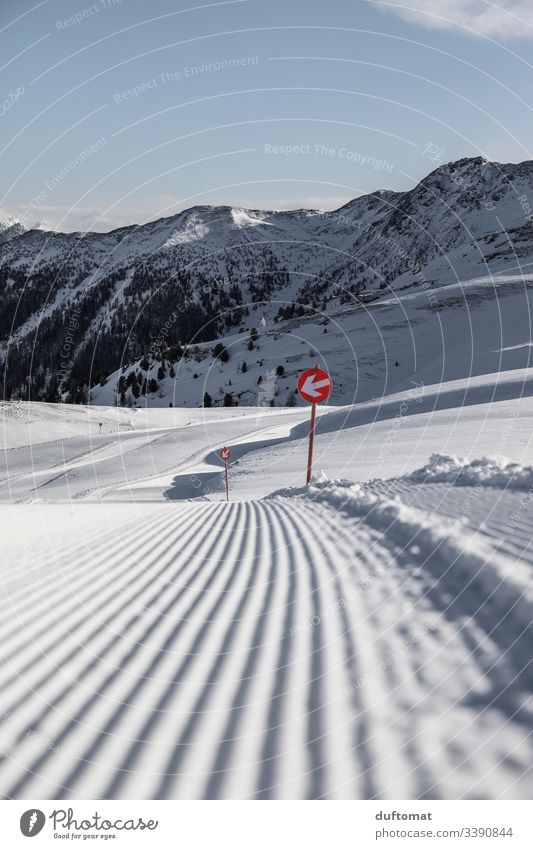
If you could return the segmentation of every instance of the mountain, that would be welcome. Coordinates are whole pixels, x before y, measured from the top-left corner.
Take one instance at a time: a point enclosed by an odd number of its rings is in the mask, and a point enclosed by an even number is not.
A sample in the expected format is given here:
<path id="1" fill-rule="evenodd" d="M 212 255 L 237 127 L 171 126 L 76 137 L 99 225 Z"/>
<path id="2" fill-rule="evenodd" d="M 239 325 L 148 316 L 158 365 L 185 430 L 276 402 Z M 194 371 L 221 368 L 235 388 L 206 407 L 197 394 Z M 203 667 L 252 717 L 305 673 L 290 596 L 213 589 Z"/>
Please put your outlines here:
<path id="1" fill-rule="evenodd" d="M 150 361 L 177 365 L 195 347 L 240 331 L 244 334 L 263 323 L 282 325 L 322 312 L 333 318 L 347 309 L 412 289 L 429 292 L 440 287 L 473 278 L 521 274 L 533 270 L 533 162 L 503 165 L 475 157 L 440 166 L 408 192 L 379 191 L 357 198 L 335 212 L 304 210 L 277 212 L 202 205 L 145 225 L 125 227 L 106 234 L 24 231 L 19 222 L 0 224 L 0 360 L 4 376 L 4 398 L 88 401 L 90 388 L 105 384 L 111 374 L 151 353 Z M 194 356 L 206 358 L 199 347 Z"/>
<path id="2" fill-rule="evenodd" d="M 19 220 L 1 210 L 0 211 L 0 244 L 1 244 L 25 232 L 25 227 Z"/>
<path id="3" fill-rule="evenodd" d="M 0 209 L 0 244 L 24 233 L 29 229 L 33 230 L 45 232 L 49 231 L 49 227 L 42 221 L 35 222 L 30 228 L 26 226 L 23 222 Z"/>

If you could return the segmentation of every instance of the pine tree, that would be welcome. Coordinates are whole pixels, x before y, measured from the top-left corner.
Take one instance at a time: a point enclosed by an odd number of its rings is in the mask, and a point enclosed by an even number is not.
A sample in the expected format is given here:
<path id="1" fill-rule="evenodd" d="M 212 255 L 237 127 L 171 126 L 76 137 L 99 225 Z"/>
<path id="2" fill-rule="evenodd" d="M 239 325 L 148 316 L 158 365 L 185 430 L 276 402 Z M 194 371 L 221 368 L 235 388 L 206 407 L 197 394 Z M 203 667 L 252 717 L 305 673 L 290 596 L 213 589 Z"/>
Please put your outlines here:
<path id="1" fill-rule="evenodd" d="M 140 389 L 138 381 L 136 376 L 133 372 L 133 378 L 130 385 L 131 387 L 131 391 L 134 397 L 138 398 L 140 394 Z"/>
<path id="2" fill-rule="evenodd" d="M 205 392 L 203 399 L 203 407 L 208 408 L 212 407 L 212 398 L 208 392 Z"/>
<path id="3" fill-rule="evenodd" d="M 218 359 L 223 363 L 227 363 L 229 359 L 229 353 L 223 344 L 220 342 L 215 345 L 213 352 L 213 356 Z"/>

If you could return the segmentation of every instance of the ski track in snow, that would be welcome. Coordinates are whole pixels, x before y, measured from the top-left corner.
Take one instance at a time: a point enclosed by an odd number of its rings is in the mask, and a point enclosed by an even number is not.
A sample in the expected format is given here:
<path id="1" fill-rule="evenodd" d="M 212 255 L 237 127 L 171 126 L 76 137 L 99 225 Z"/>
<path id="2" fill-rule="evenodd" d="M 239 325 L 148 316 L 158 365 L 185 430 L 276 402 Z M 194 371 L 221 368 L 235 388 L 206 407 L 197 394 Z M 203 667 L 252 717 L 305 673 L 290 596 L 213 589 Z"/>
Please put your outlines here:
<path id="1" fill-rule="evenodd" d="M 66 525 L 61 505 L 25 507 L 32 519 L 22 528 L 13 507 L 5 506 L 2 520 L 10 527 L 3 576 L 1 711 L 4 719 L 1 735 L 0 788 L 6 798 L 528 798 L 531 757 L 531 632 L 481 582 L 464 580 L 470 566 L 468 555 L 451 566 L 439 549 L 425 551 L 415 533 L 409 542 L 392 520 L 387 528 L 324 503 L 290 497 L 268 501 L 132 505 L 88 504 Z M 432 483 L 424 509 L 457 515 L 457 504 L 440 505 L 446 487 Z M 511 511 L 521 496 L 499 493 Z M 411 486 L 411 503 L 422 500 L 421 487 Z M 531 568 L 531 553 L 525 541 L 520 554 Z M 486 538 L 499 530 L 488 518 Z M 455 491 L 463 501 L 468 487 Z M 531 520 L 521 530 L 530 537 Z"/>
<path id="2" fill-rule="evenodd" d="M 442 456 L 423 466 L 449 427 L 449 411 L 437 411 L 418 472 L 410 465 L 394 477 L 353 485 L 361 460 L 350 455 L 367 427 L 331 429 L 342 413 L 321 412 L 316 458 L 330 458 L 330 479 L 320 474 L 308 489 L 289 486 L 303 477 L 305 411 L 149 411 L 138 414 L 138 428 L 120 411 L 55 411 L 38 404 L 31 410 L 32 432 L 55 440 L 27 444 L 11 421 L 0 490 L 3 549 L 0 633 L 3 659 L 0 669 L 0 794 L 16 799 L 197 798 L 531 798 L 533 519 L 527 449 L 529 398 L 518 411 L 509 400 L 492 404 L 486 443 L 495 444 L 494 433 L 504 432 L 513 463 L 474 459 L 487 405 L 471 405 L 456 449 L 474 462 Z M 243 501 L 225 504 L 218 445 L 232 446 L 231 492 Z M 372 457 L 383 441 L 379 422 L 362 451 Z M 418 434 L 427 413 L 410 416 Z M 72 434 L 57 442 L 58 429 Z"/>

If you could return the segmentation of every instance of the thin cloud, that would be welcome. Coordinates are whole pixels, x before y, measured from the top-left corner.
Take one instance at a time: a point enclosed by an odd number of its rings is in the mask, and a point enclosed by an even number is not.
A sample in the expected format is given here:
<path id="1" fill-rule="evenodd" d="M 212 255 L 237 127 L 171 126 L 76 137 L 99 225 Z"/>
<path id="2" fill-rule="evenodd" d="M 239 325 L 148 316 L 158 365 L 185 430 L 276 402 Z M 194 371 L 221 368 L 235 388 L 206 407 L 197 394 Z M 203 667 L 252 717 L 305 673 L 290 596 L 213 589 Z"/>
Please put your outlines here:
<path id="1" fill-rule="evenodd" d="M 26 228 L 39 227 L 60 232 L 86 231 L 107 232 L 125 226 L 143 224 L 157 219 L 174 215 L 197 204 L 193 201 L 184 203 L 171 196 L 146 197 L 142 204 L 129 207 L 117 207 L 107 211 L 89 207 L 76 207 L 41 205 L 37 212 L 21 205 L 7 206 L 0 209 L 0 220 L 11 216 L 21 222 Z M 352 200 L 356 193 L 350 196 L 346 195 L 326 196 L 307 196 L 268 200 L 263 202 L 243 201 L 227 198 L 202 199 L 199 204 L 208 203 L 219 205 L 237 206 L 253 209 L 278 210 L 306 209 L 333 210 Z"/>
<path id="2" fill-rule="evenodd" d="M 529 0 L 500 0 L 494 3 L 487 0 L 374 0 L 374 4 L 381 7 L 383 11 L 390 11 L 404 18 L 429 28 L 444 29 L 459 29 L 463 32 L 475 35 L 484 35 L 498 38 L 533 37 L 533 3 Z"/>
<path id="3" fill-rule="evenodd" d="M 266 211 L 287 211 L 301 209 L 328 211 L 336 209 L 353 199 L 357 194 L 355 191 L 352 195 L 320 196 L 306 196 L 290 198 L 282 198 L 267 200 L 257 203 L 246 202 L 246 203 L 237 204 L 246 208 L 268 210 Z"/>

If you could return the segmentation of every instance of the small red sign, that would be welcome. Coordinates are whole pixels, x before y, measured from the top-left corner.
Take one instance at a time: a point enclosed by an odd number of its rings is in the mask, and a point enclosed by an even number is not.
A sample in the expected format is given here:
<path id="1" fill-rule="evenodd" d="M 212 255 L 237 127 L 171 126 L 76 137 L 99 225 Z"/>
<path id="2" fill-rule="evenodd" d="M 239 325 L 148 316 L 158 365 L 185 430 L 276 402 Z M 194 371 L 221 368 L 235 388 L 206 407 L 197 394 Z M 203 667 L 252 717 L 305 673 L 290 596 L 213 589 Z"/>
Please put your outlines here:
<path id="1" fill-rule="evenodd" d="M 223 460 L 226 461 L 231 457 L 231 453 L 232 453 L 230 449 L 224 446 L 221 450 L 220 455 Z"/>
<path id="2" fill-rule="evenodd" d="M 333 387 L 332 379 L 329 374 L 318 367 L 314 368 L 308 369 L 301 374 L 297 385 L 298 391 L 301 397 L 306 401 L 310 403 L 320 403 L 328 399 Z"/>

